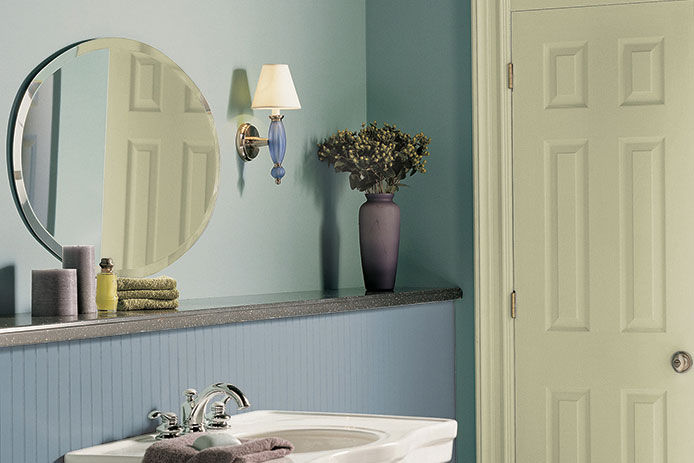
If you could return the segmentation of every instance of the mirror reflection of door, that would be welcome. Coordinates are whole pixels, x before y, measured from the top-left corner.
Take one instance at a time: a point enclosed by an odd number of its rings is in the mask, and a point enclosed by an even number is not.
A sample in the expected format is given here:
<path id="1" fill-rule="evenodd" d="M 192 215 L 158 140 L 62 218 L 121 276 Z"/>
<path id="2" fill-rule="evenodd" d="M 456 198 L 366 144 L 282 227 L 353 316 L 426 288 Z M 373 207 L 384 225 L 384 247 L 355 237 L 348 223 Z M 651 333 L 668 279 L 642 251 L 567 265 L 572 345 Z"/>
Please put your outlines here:
<path id="1" fill-rule="evenodd" d="M 109 66 L 108 121 L 109 128 L 106 143 L 106 169 L 108 175 L 105 181 L 102 249 L 126 270 L 158 266 L 161 261 L 168 263 L 171 253 L 185 243 L 199 225 L 211 206 L 217 163 L 208 115 L 200 100 L 187 84 L 179 70 L 136 50 L 111 50 Z"/>
<path id="2" fill-rule="evenodd" d="M 520 306 L 516 322 L 517 462 L 586 463 L 591 462 L 656 463 L 693 461 L 694 447 L 691 431 L 694 420 L 694 373 L 676 374 L 669 361 L 677 350 L 694 351 L 693 279 L 694 245 L 694 181 L 694 79 L 694 1 L 677 1 L 513 12 L 512 20 L 512 52 L 514 65 L 513 116 L 515 281 Z"/>

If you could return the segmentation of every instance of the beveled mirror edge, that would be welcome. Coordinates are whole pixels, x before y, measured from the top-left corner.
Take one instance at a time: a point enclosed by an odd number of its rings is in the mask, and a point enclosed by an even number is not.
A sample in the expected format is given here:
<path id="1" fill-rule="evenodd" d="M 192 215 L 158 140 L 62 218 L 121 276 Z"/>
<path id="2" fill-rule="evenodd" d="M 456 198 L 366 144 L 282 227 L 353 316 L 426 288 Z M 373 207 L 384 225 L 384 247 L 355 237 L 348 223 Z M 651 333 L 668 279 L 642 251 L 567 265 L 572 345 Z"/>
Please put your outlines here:
<path id="1" fill-rule="evenodd" d="M 43 80 L 52 75 L 65 64 L 64 56 L 69 56 L 74 51 L 75 57 L 80 56 L 80 45 L 93 42 L 96 47 L 89 47 L 87 52 L 105 48 L 99 42 L 107 43 L 113 40 L 126 42 L 134 46 L 146 47 L 148 53 L 168 61 L 180 71 L 179 75 L 189 87 L 197 91 L 201 104 L 210 120 L 210 124 L 213 134 L 216 167 L 213 190 L 210 197 L 210 206 L 203 217 L 199 227 L 173 252 L 160 260 L 140 269 L 122 269 L 120 273 L 125 276 L 140 277 L 147 276 L 162 270 L 177 260 L 191 248 L 203 234 L 211 219 L 218 196 L 221 158 L 217 129 L 209 104 L 203 93 L 187 74 L 170 58 L 157 48 L 136 40 L 120 37 L 98 37 L 75 42 L 57 51 L 45 59 L 30 72 L 21 84 L 13 102 L 8 123 L 6 150 L 9 181 L 14 201 L 24 224 L 35 239 L 58 260 L 62 260 L 62 247 L 39 220 L 30 203 L 22 175 L 22 155 L 21 151 L 24 126 L 33 98 Z M 165 263 L 164 268 L 156 268 L 161 261 Z"/>
<path id="2" fill-rule="evenodd" d="M 57 51 L 46 58 L 30 72 L 22 82 L 13 101 L 8 122 L 6 146 L 8 177 L 13 199 L 24 224 L 32 236 L 48 251 L 58 259 L 62 260 L 62 248 L 39 221 L 29 202 L 25 186 L 22 178 L 21 163 L 21 147 L 24 125 L 33 96 L 38 87 L 32 89 L 32 85 L 38 76 L 48 68 L 62 55 L 79 45 L 92 39 L 88 39 L 70 44 Z M 21 114 L 25 117 L 19 122 Z"/>

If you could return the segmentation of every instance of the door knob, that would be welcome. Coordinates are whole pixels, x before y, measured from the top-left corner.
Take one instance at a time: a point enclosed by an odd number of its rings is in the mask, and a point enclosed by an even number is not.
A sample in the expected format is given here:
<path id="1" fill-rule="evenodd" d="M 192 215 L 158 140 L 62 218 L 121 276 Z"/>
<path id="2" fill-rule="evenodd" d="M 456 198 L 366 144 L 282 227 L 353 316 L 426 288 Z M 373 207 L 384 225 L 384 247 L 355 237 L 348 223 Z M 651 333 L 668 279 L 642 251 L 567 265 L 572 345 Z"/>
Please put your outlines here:
<path id="1" fill-rule="evenodd" d="M 689 370 L 692 365 L 692 359 L 691 355 L 687 352 L 683 351 L 679 351 L 674 353 L 671 360 L 671 364 L 674 370 L 678 373 L 683 373 Z"/>

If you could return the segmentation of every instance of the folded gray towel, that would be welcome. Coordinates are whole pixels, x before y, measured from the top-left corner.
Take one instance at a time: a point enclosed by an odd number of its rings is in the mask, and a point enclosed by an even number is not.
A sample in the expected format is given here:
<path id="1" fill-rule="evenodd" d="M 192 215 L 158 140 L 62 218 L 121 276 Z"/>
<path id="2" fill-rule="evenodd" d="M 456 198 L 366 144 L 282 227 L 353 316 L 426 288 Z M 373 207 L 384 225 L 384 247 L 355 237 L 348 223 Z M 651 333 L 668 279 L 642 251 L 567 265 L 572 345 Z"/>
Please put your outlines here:
<path id="1" fill-rule="evenodd" d="M 170 300 L 144 299 L 123 299 L 118 301 L 117 308 L 118 311 L 143 310 L 156 310 L 177 309 L 179 304 L 178 299 Z"/>
<path id="2" fill-rule="evenodd" d="M 117 291 L 118 300 L 131 299 L 146 299 L 169 300 L 178 299 L 180 295 L 179 291 L 175 289 L 170 290 L 129 290 Z"/>
<path id="3" fill-rule="evenodd" d="M 258 439 L 241 439 L 242 445 L 230 446 L 212 447 L 199 451 L 192 447 L 192 443 L 202 435 L 199 433 L 192 433 L 177 438 L 161 440 L 148 447 L 142 463 L 259 463 L 283 457 L 289 454 L 294 448 L 291 443 L 283 439 L 271 437 Z"/>
<path id="4" fill-rule="evenodd" d="M 167 276 L 160 276 L 162 277 L 150 278 L 139 278 L 117 277 L 117 291 L 132 290 L 169 290 L 176 289 L 176 280 Z"/>

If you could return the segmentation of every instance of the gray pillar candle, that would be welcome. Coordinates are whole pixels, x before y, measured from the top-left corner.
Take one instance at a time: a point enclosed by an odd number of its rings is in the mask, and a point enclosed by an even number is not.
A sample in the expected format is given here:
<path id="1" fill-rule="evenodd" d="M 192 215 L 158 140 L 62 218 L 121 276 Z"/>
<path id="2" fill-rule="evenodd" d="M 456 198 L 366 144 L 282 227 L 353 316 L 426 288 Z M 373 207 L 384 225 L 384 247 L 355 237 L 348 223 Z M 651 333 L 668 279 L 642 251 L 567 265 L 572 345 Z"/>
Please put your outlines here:
<path id="1" fill-rule="evenodd" d="M 62 246 L 63 269 L 77 269 L 77 283 L 78 313 L 83 314 L 96 313 L 97 309 L 95 300 L 96 296 L 95 253 L 95 247 L 91 245 L 85 245 L 81 246 Z"/>
<path id="2" fill-rule="evenodd" d="M 32 316 L 44 316 L 73 317 L 77 316 L 77 271 L 74 269 L 53 269 L 49 270 L 32 270 Z"/>

